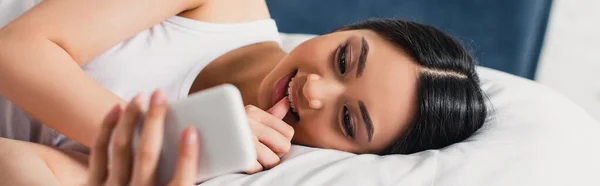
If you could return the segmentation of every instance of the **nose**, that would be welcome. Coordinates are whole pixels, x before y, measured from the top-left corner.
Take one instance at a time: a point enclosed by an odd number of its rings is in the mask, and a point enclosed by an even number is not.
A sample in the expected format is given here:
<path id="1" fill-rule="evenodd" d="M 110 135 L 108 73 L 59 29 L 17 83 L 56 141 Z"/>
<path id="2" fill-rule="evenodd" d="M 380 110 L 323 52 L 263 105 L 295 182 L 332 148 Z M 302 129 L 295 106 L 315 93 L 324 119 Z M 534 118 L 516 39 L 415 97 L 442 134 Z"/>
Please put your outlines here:
<path id="1" fill-rule="evenodd" d="M 343 86 L 338 82 L 334 80 L 327 80 L 316 74 L 309 74 L 303 87 L 302 93 L 303 93 L 305 100 L 307 100 L 309 107 L 313 109 L 320 109 L 327 104 L 335 103 L 333 101 L 342 95 L 343 91 Z"/>

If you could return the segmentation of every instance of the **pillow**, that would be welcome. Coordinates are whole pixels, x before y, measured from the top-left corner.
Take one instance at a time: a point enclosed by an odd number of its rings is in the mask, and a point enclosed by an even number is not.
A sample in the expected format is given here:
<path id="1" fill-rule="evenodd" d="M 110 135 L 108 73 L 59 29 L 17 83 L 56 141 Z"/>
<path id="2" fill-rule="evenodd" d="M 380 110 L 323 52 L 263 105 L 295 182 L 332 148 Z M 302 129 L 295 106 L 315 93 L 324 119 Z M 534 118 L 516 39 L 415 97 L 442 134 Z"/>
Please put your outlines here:
<path id="1" fill-rule="evenodd" d="M 219 185 L 255 185 L 278 186 L 298 185 L 357 186 L 373 185 L 442 186 L 509 186 L 517 185 L 538 186 L 561 185 L 600 185 L 600 124 L 593 120 L 585 111 L 563 96 L 544 86 L 528 80 L 484 67 L 478 67 L 478 71 L 482 82 L 482 88 L 490 98 L 490 116 L 482 128 L 465 141 L 437 150 L 430 150 L 408 155 L 390 155 L 386 156 L 368 155 L 357 155 L 341 151 L 293 146 L 289 154 L 285 156 L 281 164 L 273 169 L 252 175 L 232 174 L 218 177 L 201 184 L 206 186 Z M 282 45 L 287 52 L 300 43 L 315 36 L 282 34 Z"/>

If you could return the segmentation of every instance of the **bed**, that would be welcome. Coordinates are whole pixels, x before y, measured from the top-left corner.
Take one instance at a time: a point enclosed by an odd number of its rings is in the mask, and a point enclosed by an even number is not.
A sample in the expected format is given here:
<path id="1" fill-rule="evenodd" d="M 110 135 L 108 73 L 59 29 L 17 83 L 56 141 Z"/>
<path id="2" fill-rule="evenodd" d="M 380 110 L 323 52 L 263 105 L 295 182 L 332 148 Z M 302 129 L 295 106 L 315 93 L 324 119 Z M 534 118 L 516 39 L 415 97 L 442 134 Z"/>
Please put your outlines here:
<path id="1" fill-rule="evenodd" d="M 230 174 L 218 177 L 201 184 L 205 186 L 243 185 L 248 186 L 314 186 L 318 185 L 335 186 L 368 186 L 372 185 L 409 186 L 515 186 L 519 185 L 536 186 L 557 186 L 561 185 L 600 186 L 600 124 L 592 119 L 588 114 L 565 97 L 546 87 L 526 79 L 532 76 L 531 69 L 520 71 L 508 71 L 521 77 L 480 66 L 478 70 L 482 81 L 482 87 L 490 99 L 490 116 L 482 128 L 474 135 L 465 141 L 439 150 L 430 150 L 408 155 L 390 155 L 386 156 L 368 155 L 358 155 L 339 151 L 298 146 L 293 146 L 280 165 L 270 170 L 251 175 L 241 174 Z M 13 9 L 2 9 L 2 7 L 21 7 L 25 10 L 37 1 L 12 1 L 0 0 L 0 4 L 5 3 L 16 3 L 9 6 L 0 6 L 0 19 L 0 25 L 19 15 L 20 11 Z M 282 47 L 289 51 L 303 41 L 314 37 L 314 35 L 298 34 L 282 34 Z"/>

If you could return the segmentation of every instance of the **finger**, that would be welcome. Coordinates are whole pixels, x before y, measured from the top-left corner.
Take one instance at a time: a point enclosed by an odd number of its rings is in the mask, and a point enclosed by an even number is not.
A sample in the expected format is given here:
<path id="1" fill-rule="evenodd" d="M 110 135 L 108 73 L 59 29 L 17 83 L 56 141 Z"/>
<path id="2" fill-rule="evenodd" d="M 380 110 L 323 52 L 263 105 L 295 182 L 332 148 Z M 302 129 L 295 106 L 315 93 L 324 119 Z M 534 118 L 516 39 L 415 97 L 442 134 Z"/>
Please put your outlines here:
<path id="1" fill-rule="evenodd" d="M 126 108 L 124 114 L 120 118 L 117 124 L 112 141 L 112 152 L 109 164 L 109 168 L 108 185 L 124 185 L 129 182 L 131 172 L 132 156 L 131 158 L 132 150 L 131 146 L 132 144 L 133 133 L 142 111 L 142 107 L 146 101 L 144 96 L 138 94 Z"/>
<path id="2" fill-rule="evenodd" d="M 264 144 L 279 157 L 283 156 L 288 152 L 291 147 L 291 141 L 285 137 L 280 133 L 269 127 L 263 124 L 259 123 L 255 119 L 250 119 L 250 127 L 253 133 L 257 138 L 260 142 Z"/>
<path id="3" fill-rule="evenodd" d="M 176 168 L 173 178 L 170 185 L 179 186 L 186 185 L 186 186 L 195 184 L 198 171 L 198 166 L 200 151 L 200 143 L 198 130 L 192 126 L 186 128 L 182 134 L 180 143 L 179 152 Z"/>
<path id="4" fill-rule="evenodd" d="M 291 140 L 294 134 L 294 129 L 290 125 L 286 123 L 282 120 L 281 119 L 274 116 L 269 113 L 264 111 L 257 107 L 251 105 L 247 105 L 249 106 L 246 106 L 246 112 L 249 119 L 253 119 L 269 127 L 274 129 L 288 139 Z"/>
<path id="5" fill-rule="evenodd" d="M 157 90 L 152 96 L 149 109 L 145 117 L 142 132 L 135 156 L 132 179 L 132 185 L 154 185 L 154 178 L 155 172 L 162 147 L 164 123 L 166 112 L 166 94 L 161 90 Z"/>
<path id="6" fill-rule="evenodd" d="M 120 105 L 115 105 L 103 120 L 98 137 L 97 137 L 91 152 L 90 163 L 90 176 L 88 179 L 88 185 L 102 185 L 106 178 L 107 171 L 108 151 L 108 146 L 110 142 L 110 138 L 113 130 L 118 120 L 122 110 Z"/>
<path id="7" fill-rule="evenodd" d="M 284 118 L 288 111 L 290 106 L 286 96 L 284 98 L 277 102 L 274 106 L 270 108 L 267 112 L 271 114 L 277 118 L 282 119 Z"/>
<path id="8" fill-rule="evenodd" d="M 278 156 L 266 146 L 258 141 L 255 141 L 255 144 L 257 152 L 257 159 L 264 169 L 269 169 L 279 164 L 280 160 L 279 156 Z"/>
<path id="9" fill-rule="evenodd" d="M 244 172 L 248 174 L 254 174 L 259 172 L 263 170 L 263 169 L 262 165 L 258 162 L 258 159 L 253 166 L 249 169 L 245 170 Z"/>

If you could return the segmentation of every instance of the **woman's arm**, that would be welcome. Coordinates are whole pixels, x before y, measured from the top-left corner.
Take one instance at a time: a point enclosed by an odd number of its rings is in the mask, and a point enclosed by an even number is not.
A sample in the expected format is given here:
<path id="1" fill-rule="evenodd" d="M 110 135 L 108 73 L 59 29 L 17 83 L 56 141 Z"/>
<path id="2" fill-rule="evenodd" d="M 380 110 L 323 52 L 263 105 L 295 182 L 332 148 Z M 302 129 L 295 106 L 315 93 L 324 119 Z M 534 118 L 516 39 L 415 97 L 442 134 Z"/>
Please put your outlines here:
<path id="1" fill-rule="evenodd" d="M 113 185 L 153 185 L 156 176 L 155 172 L 162 146 L 164 118 L 166 114 L 167 103 L 165 92 L 158 91 L 153 94 L 148 111 L 145 116 L 142 132 L 139 137 L 136 149 L 137 154 L 133 154 L 131 150 L 133 145 L 134 129 L 139 122 L 145 102 L 139 95 L 124 109 L 117 107 L 113 107 L 112 111 L 103 118 L 98 137 L 92 150 L 91 156 L 84 155 L 76 152 L 62 150 L 34 143 L 0 138 L 0 184 L 4 185 L 19 186 L 23 185 L 74 186 L 86 185 L 90 186 Z M 196 179 L 200 148 L 198 132 L 195 128 L 189 127 L 182 132 L 176 168 L 169 185 L 192 185 Z"/>
<path id="2" fill-rule="evenodd" d="M 43 2 L 0 30 L 0 94 L 50 127 L 87 146 L 91 144 L 104 115 L 112 106 L 118 103 L 125 105 L 124 101 L 87 76 L 80 67 L 115 44 L 180 12 L 198 7 L 204 0 L 49 0 Z"/>
<path id="3" fill-rule="evenodd" d="M 87 156 L 73 152 L 64 151 L 39 144 L 14 140 L 4 138 L 0 138 L 0 178 L 2 185 L 11 185 L 15 186 L 26 185 L 45 185 L 49 186 L 70 185 L 82 185 L 86 182 L 87 176 L 87 170 L 85 166 L 87 163 Z"/>

